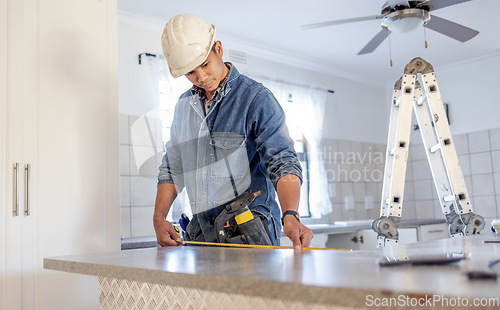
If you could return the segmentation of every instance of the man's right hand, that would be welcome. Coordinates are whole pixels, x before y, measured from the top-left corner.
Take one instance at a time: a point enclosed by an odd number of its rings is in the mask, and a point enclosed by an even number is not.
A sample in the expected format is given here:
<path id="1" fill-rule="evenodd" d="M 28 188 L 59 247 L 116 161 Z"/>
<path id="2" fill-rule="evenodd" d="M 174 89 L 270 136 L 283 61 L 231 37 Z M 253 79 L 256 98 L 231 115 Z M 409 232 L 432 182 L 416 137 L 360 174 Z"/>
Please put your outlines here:
<path id="1" fill-rule="evenodd" d="M 155 219 L 153 224 L 156 234 L 157 239 L 157 243 L 162 246 L 177 246 L 182 244 L 182 240 L 179 235 L 170 222 L 163 219 Z"/>

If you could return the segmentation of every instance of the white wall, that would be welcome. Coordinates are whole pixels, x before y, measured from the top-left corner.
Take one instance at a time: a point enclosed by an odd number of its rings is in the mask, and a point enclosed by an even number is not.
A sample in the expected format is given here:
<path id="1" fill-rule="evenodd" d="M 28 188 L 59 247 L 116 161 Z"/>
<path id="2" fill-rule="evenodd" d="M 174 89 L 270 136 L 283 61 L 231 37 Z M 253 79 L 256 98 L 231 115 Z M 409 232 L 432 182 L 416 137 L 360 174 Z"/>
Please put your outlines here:
<path id="1" fill-rule="evenodd" d="M 269 77 L 302 84 L 317 86 L 334 91 L 334 94 L 328 93 L 326 99 L 325 114 L 323 134 L 325 139 L 334 139 L 364 142 L 386 143 L 387 127 L 389 118 L 384 89 L 374 86 L 334 76 L 329 76 L 309 70 L 255 57 L 249 56 L 247 68 L 239 71 L 252 75 Z"/>
<path id="2" fill-rule="evenodd" d="M 329 100 L 325 114 L 325 121 L 324 134 L 325 138 L 356 141 L 363 142 L 386 143 L 387 139 L 389 116 L 388 103 L 380 88 L 365 84 L 358 83 L 341 79 L 337 79 L 335 86 L 335 95 L 329 96 Z"/>
<path id="3" fill-rule="evenodd" d="M 491 129 L 500 128 L 500 101 L 497 88 L 500 84 L 500 77 L 498 73 L 500 69 L 500 54 L 496 54 L 488 57 L 472 60 L 468 62 L 444 68 L 434 68 L 438 84 L 443 102 L 449 104 L 450 128 L 453 136 L 473 132 Z M 387 85 L 386 95 L 388 104 L 391 96 L 394 84 Z"/>
<path id="4" fill-rule="evenodd" d="M 149 72 L 146 64 L 138 65 L 138 55 L 145 52 L 156 54 L 161 53 L 160 36 L 151 31 L 139 28 L 136 26 L 121 22 L 118 23 L 118 42 L 119 78 L 119 113 L 127 115 L 141 116 L 158 107 L 152 95 L 153 90 Z"/>
<path id="5" fill-rule="evenodd" d="M 500 127 L 500 98 L 498 94 L 498 89 L 500 86 L 500 77 L 498 73 L 500 70 L 500 55 L 496 55 L 488 58 L 482 59 L 454 68 L 446 68 L 440 71 L 439 68 L 435 70 L 438 83 L 443 101 L 449 104 L 450 118 L 451 123 L 450 128 L 453 134 L 459 134 L 472 132 Z"/>

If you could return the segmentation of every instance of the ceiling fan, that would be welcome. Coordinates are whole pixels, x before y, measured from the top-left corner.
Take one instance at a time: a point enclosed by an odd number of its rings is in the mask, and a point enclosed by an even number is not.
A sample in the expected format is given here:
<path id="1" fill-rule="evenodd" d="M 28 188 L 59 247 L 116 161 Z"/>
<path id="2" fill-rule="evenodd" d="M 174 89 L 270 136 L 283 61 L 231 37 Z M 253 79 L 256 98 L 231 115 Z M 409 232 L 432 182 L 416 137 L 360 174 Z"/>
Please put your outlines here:
<path id="1" fill-rule="evenodd" d="M 465 42 L 476 36 L 479 32 L 475 30 L 445 19 L 429 14 L 432 11 L 472 0 L 388 0 L 382 7 L 381 14 L 340 20 L 309 24 L 301 26 L 303 30 L 323 27 L 354 22 L 377 19 L 382 19 L 382 29 L 357 55 L 372 53 L 389 35 L 391 32 L 398 33 L 406 33 L 417 29 L 423 26 L 445 35 L 461 42 Z"/>

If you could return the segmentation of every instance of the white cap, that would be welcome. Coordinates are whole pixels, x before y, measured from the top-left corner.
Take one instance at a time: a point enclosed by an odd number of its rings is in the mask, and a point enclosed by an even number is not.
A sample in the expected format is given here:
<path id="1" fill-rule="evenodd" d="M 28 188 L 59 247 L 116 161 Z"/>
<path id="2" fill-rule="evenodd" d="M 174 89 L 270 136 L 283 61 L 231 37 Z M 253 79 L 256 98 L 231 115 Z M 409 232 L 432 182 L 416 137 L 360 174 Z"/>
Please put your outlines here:
<path id="1" fill-rule="evenodd" d="M 198 16 L 190 14 L 181 14 L 173 17 L 168 21 L 164 29 L 161 39 L 162 48 L 168 64 L 171 73 L 174 78 L 184 75 L 193 70 L 204 62 L 208 56 L 212 48 L 216 32 L 215 26 L 207 22 Z"/>

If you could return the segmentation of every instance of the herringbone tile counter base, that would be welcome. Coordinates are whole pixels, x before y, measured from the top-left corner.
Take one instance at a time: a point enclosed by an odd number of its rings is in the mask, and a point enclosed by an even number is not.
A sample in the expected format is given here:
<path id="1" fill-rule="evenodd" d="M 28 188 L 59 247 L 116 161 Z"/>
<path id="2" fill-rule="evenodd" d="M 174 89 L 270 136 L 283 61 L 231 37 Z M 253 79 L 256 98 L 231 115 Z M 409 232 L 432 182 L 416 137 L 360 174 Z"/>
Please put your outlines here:
<path id="1" fill-rule="evenodd" d="M 315 310 L 338 309 L 354 309 L 345 307 L 332 307 L 327 305 L 306 303 L 291 301 L 286 301 L 269 298 L 224 293 L 198 289 L 194 289 L 172 286 L 101 277 L 99 279 L 99 289 L 100 309 L 103 310 L 140 310 L 146 309 L 149 310 L 179 310 L 183 309 L 196 310 L 230 309 L 247 310 L 262 310 L 266 309 L 281 310 Z"/>

